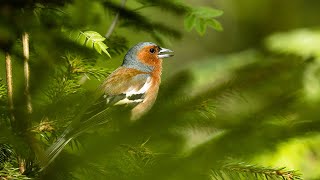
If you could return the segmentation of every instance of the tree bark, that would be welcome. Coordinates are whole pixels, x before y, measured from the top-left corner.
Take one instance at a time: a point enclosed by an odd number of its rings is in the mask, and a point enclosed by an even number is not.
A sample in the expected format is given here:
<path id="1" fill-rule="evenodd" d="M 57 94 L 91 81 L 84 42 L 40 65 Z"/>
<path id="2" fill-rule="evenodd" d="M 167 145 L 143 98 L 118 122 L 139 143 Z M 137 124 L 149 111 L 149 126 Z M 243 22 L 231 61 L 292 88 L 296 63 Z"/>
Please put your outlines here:
<path id="1" fill-rule="evenodd" d="M 24 71 L 25 87 L 24 91 L 26 98 L 27 113 L 30 115 L 32 112 L 32 107 L 30 91 L 30 77 L 29 60 L 29 36 L 27 32 L 23 33 L 22 38 L 23 51 L 24 59 Z"/>
<path id="2" fill-rule="evenodd" d="M 13 127 L 15 126 L 14 106 L 13 101 L 13 87 L 12 68 L 12 64 L 11 57 L 9 52 L 5 52 L 6 71 L 6 79 L 7 89 L 8 105 L 10 116 L 10 120 L 12 128 Z"/>

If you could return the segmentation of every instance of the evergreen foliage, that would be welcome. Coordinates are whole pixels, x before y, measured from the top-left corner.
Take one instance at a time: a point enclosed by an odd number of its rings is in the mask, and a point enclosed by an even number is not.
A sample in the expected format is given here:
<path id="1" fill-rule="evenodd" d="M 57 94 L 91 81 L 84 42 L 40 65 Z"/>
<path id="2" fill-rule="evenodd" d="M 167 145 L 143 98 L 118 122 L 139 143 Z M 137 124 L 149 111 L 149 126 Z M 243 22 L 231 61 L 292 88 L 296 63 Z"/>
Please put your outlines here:
<path id="1" fill-rule="evenodd" d="M 163 82 L 157 101 L 152 110 L 137 122 L 129 122 L 126 106 L 95 117 L 98 125 L 79 133 L 79 137 L 71 141 L 53 163 L 41 171 L 41 160 L 44 151 L 55 142 L 67 127 L 84 114 L 84 109 L 92 105 L 90 98 L 96 87 L 114 68 L 100 67 L 101 59 L 109 59 L 124 53 L 128 48 L 128 38 L 115 31 L 110 37 L 106 38 L 102 36 L 107 30 L 93 29 L 95 24 L 101 24 L 107 18 L 106 11 L 112 16 L 119 12 L 119 27 L 134 31 L 142 31 L 148 34 L 158 43 L 163 44 L 168 37 L 178 39 L 182 36 L 181 31 L 173 28 L 170 24 L 164 24 L 144 15 L 140 11 L 146 8 L 154 8 L 184 17 L 185 30 L 190 31 L 194 28 L 200 35 L 204 35 L 208 27 L 221 31 L 223 26 L 215 19 L 224 13 L 216 9 L 204 7 L 192 7 L 186 4 L 168 0 L 137 0 L 138 8 L 132 8 L 107 0 L 81 0 L 1 1 L 0 42 L 1 54 L 11 53 L 14 63 L 14 111 L 7 107 L 8 95 L 3 76 L 0 81 L 0 179 L 193 179 L 302 179 L 298 171 L 249 164 L 230 159 L 243 159 L 248 162 L 256 155 L 263 154 L 266 150 L 275 149 L 278 144 L 289 139 L 319 132 L 318 111 L 319 107 L 320 85 L 317 75 L 319 63 L 318 39 L 320 33 L 301 31 L 271 35 L 266 41 L 266 48 L 270 50 L 267 55 L 259 50 L 252 50 L 210 58 L 210 62 L 202 62 L 187 71 L 182 71 Z M 24 83 L 17 79 L 23 79 L 22 68 L 23 57 L 20 37 L 22 32 L 30 33 L 30 54 L 31 92 L 33 111 L 30 115 L 26 110 L 26 101 L 23 89 Z M 300 36 L 311 40 L 310 44 L 301 44 Z M 14 114 L 15 121 L 11 120 Z"/>
<path id="2" fill-rule="evenodd" d="M 285 170 L 285 168 L 276 168 L 278 169 L 271 168 L 261 167 L 249 164 L 247 164 L 243 162 L 235 163 L 234 160 L 233 161 L 228 163 L 226 161 L 224 164 L 219 170 L 212 170 L 211 179 L 217 179 L 215 180 L 222 179 L 256 179 L 258 180 L 263 179 L 261 180 L 268 179 L 277 179 L 282 180 L 301 179 L 300 174 L 296 173 L 298 172 Z"/>
<path id="3" fill-rule="evenodd" d="M 3 79 L 0 79 L 0 100 L 3 101 L 6 99 L 6 87 L 4 83 L 3 84 Z"/>

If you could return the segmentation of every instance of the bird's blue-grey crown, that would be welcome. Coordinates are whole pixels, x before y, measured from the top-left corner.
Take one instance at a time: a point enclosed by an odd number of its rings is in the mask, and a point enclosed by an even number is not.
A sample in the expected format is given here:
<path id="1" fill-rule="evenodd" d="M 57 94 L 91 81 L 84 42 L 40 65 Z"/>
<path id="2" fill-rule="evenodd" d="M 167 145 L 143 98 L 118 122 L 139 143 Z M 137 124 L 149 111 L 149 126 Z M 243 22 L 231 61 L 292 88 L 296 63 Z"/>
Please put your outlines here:
<path id="1" fill-rule="evenodd" d="M 153 67 L 140 62 L 137 58 L 137 53 L 144 47 L 153 45 L 158 46 L 154 43 L 150 42 L 142 42 L 137 44 L 130 49 L 129 50 L 125 56 L 123 62 L 122 66 L 129 68 L 133 68 L 142 71 L 147 72 L 151 72 L 153 69 Z"/>

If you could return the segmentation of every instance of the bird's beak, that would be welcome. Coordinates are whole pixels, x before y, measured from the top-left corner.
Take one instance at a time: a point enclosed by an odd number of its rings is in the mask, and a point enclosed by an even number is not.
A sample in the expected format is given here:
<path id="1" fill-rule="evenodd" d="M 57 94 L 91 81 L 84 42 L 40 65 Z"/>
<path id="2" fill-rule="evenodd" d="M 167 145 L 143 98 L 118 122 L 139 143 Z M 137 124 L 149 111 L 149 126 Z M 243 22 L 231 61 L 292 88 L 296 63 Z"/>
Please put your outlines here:
<path id="1" fill-rule="evenodd" d="M 159 59 L 171 57 L 174 55 L 170 53 L 173 53 L 173 51 L 169 49 L 164 48 L 160 48 L 160 50 L 157 56 L 158 56 Z"/>

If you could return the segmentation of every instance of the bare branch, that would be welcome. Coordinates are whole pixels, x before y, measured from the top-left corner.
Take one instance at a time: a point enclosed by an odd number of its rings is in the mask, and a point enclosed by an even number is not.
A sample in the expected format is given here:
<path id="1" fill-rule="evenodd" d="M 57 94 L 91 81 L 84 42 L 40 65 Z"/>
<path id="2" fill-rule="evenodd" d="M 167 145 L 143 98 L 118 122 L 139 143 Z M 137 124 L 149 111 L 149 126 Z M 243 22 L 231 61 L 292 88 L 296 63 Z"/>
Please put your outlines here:
<path id="1" fill-rule="evenodd" d="M 110 37 L 115 28 L 119 18 L 120 12 L 117 12 L 117 13 L 112 22 L 109 28 L 107 33 L 106 33 L 105 37 L 108 38 Z M 122 0 L 121 5 L 121 7 L 124 7 L 127 0 Z"/>

